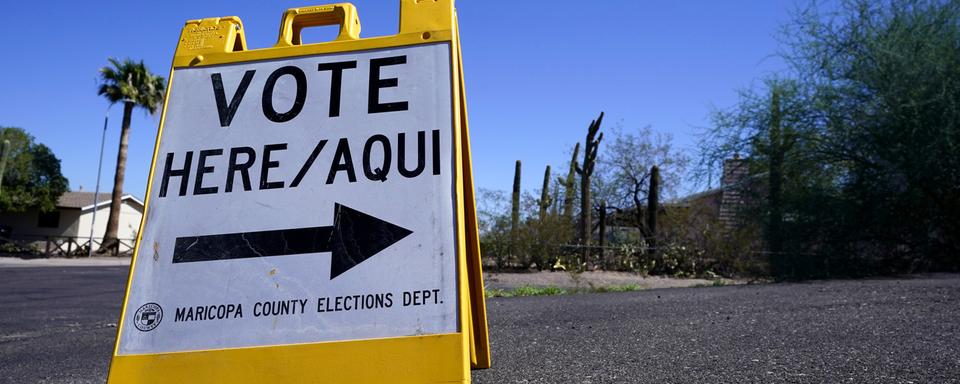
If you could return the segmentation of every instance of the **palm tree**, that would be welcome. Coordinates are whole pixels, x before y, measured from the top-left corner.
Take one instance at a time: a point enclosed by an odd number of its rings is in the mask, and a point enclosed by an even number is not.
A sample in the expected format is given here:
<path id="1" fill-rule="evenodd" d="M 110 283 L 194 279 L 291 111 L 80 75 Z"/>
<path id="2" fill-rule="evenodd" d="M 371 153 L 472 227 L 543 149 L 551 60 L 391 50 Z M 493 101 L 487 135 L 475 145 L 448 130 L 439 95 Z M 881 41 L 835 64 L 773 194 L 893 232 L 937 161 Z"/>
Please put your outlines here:
<path id="1" fill-rule="evenodd" d="M 150 73 L 142 61 L 136 62 L 128 58 L 121 62 L 114 58 L 108 58 L 110 65 L 100 69 L 100 82 L 98 94 L 103 96 L 111 103 L 123 102 L 124 107 L 120 140 L 109 216 L 102 244 L 97 253 L 104 253 L 110 251 L 115 253 L 119 250 L 118 228 L 128 143 L 131 114 L 135 107 L 140 107 L 151 114 L 155 114 L 162 103 L 164 93 L 165 81 L 163 77 Z"/>

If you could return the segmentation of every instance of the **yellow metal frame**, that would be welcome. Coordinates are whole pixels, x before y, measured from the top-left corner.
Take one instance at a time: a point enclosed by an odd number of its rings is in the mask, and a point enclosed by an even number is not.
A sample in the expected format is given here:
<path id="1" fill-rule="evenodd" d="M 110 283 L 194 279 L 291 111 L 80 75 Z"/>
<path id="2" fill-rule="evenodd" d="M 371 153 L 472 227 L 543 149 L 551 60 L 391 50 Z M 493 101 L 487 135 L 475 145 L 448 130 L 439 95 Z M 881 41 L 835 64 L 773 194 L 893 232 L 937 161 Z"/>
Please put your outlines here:
<path id="1" fill-rule="evenodd" d="M 173 82 L 175 68 L 193 67 L 442 42 L 450 42 L 455 154 L 456 183 L 458 276 L 460 333 L 228 349 L 137 355 L 118 355 L 119 340 L 127 313 L 127 300 L 139 254 L 139 247 L 134 251 L 115 347 L 108 377 L 108 383 L 252 383 L 271 382 L 376 383 L 470 383 L 470 368 L 489 368 L 490 360 L 470 150 L 457 23 L 452 0 L 400 0 L 400 27 L 397 35 L 372 38 L 359 38 L 360 23 L 354 5 L 346 3 L 289 9 L 284 13 L 277 44 L 271 48 L 247 50 L 242 22 L 236 16 L 187 21 L 182 31 L 168 81 Z M 340 35 L 332 42 L 300 45 L 299 34 L 304 27 L 340 24 Z M 167 105 L 172 87 L 168 84 L 151 166 L 144 211 L 145 218 L 149 215 L 156 161 L 163 130 Z M 138 232 L 137 245 L 143 232 L 144 219 Z"/>

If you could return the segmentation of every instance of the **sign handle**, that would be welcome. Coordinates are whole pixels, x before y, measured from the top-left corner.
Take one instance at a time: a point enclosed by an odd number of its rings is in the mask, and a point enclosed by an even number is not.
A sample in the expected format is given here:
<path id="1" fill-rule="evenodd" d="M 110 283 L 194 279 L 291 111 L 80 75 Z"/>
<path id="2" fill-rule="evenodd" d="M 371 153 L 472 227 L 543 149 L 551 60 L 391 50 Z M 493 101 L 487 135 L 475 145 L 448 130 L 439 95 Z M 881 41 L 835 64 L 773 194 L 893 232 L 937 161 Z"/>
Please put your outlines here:
<path id="1" fill-rule="evenodd" d="M 287 9 L 284 13 L 281 24 L 280 33 L 276 47 L 301 45 L 301 32 L 304 28 L 331 25 L 340 25 L 339 35 L 334 41 L 353 40 L 358 40 L 361 27 L 357 11 L 353 4 L 347 3 L 338 3 L 329 5 L 294 8 Z"/>

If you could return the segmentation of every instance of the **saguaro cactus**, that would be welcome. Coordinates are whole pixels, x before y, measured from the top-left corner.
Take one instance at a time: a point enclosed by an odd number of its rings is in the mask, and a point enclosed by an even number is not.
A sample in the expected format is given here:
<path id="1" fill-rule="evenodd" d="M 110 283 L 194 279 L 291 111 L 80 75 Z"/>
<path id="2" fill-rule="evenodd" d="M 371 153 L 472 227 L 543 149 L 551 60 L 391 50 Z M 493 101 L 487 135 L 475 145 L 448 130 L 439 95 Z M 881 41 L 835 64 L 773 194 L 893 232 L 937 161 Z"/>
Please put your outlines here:
<path id="1" fill-rule="evenodd" d="M 551 168 L 548 164 L 545 170 L 542 188 L 541 193 L 541 197 L 539 203 L 539 219 L 542 224 L 545 220 L 547 215 L 548 209 L 553 202 L 550 196 L 549 186 L 551 175 Z"/>
<path id="2" fill-rule="evenodd" d="M 591 237 L 591 213 L 590 180 L 594 171 L 599 145 L 603 137 L 602 133 L 598 134 L 604 113 L 602 111 L 598 118 L 592 121 L 588 128 L 585 144 L 585 148 L 582 166 L 577 167 L 576 172 L 580 175 L 581 201 L 580 235 L 582 247 L 582 258 L 583 262 L 587 262 L 589 255 L 589 249 Z"/>
<path id="3" fill-rule="evenodd" d="M 660 180 L 659 169 L 656 165 L 652 166 L 650 171 L 649 190 L 647 198 L 647 218 L 646 218 L 649 237 L 648 238 L 648 244 L 652 254 L 656 252 L 657 244 L 657 224 L 658 218 L 657 213 L 659 205 L 659 194 Z"/>
<path id="4" fill-rule="evenodd" d="M 559 215 L 559 188 L 560 182 L 555 182 L 553 186 L 552 199 L 551 204 L 552 202 L 551 213 L 552 215 L 557 216 Z"/>
<path id="5" fill-rule="evenodd" d="M 512 196 L 511 227 L 511 232 L 510 247 L 512 256 L 518 256 L 519 249 L 519 222 L 520 200 L 521 165 L 521 161 L 517 159 L 515 166 L 515 171 Z"/>
<path id="6" fill-rule="evenodd" d="M 573 208 L 575 197 L 575 181 L 577 165 L 580 147 L 580 143 L 576 143 L 570 162 L 569 172 L 568 173 L 566 179 L 560 181 L 564 188 L 563 214 L 565 223 L 573 223 Z"/>

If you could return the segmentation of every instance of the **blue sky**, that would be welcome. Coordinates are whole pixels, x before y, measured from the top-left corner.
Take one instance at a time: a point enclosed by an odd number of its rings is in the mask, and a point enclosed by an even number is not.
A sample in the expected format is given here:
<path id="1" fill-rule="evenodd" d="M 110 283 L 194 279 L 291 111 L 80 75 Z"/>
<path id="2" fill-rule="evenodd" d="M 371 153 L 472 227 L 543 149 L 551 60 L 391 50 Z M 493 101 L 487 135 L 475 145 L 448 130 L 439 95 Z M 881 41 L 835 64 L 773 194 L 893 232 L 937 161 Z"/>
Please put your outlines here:
<path id="1" fill-rule="evenodd" d="M 736 103 L 736 90 L 785 67 L 775 55 L 778 49 L 776 33 L 795 7 L 793 0 L 669 1 L 607 1 L 585 2 L 543 1 L 497 2 L 458 0 L 477 187 L 509 190 L 515 159 L 524 161 L 523 189 L 538 189 L 545 164 L 562 169 L 575 142 L 582 141 L 587 124 L 601 111 L 606 111 L 605 128 L 619 123 L 626 130 L 652 125 L 653 130 L 672 134 L 675 146 L 696 157 L 696 134 L 709 124 L 709 112 L 713 106 L 725 108 Z M 280 3 L 269 1 L 168 1 L 161 3 L 118 1 L 62 1 L 38 7 L 30 2 L 5 2 L 0 13 L 0 43 L 4 58 L 0 63 L 0 126 L 20 126 L 53 149 L 73 190 L 94 190 L 100 137 L 107 102 L 96 94 L 97 71 L 111 57 L 142 59 L 152 71 L 166 77 L 184 20 L 235 14 L 243 20 L 249 49 L 274 45 L 281 14 L 286 8 L 323 3 L 318 1 Z M 132 124 L 125 191 L 143 197 L 159 118 L 136 111 Z M 398 0 L 356 1 L 362 25 L 361 37 L 395 34 L 397 28 Z M 101 188 L 107 192 L 112 184 L 122 107 L 111 109 Z M 303 40 L 327 38 L 332 32 L 321 29 Z"/>

